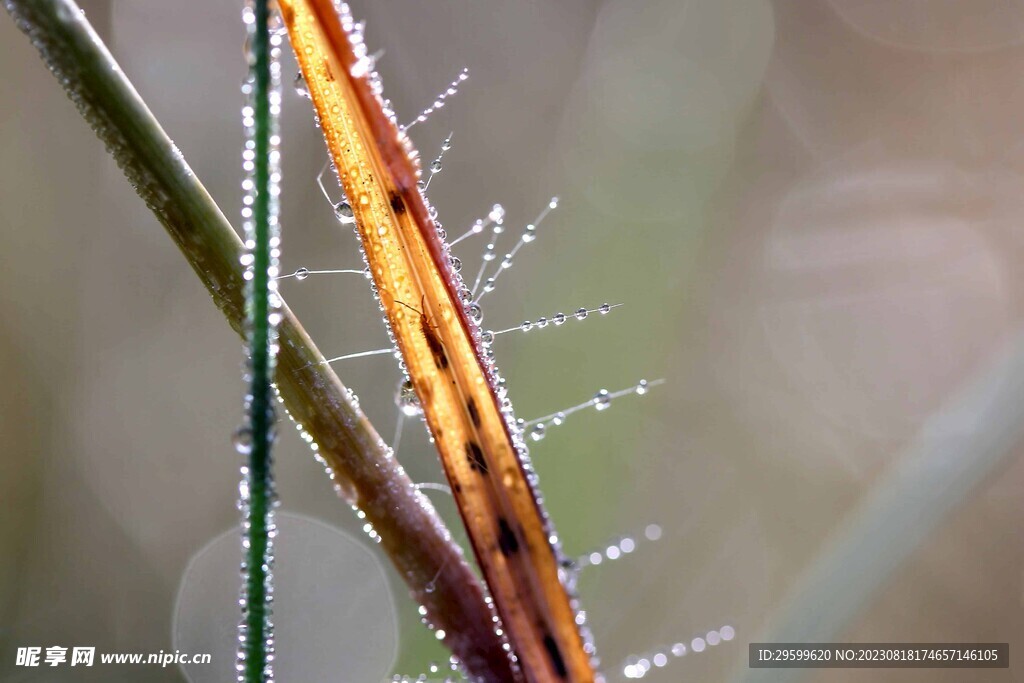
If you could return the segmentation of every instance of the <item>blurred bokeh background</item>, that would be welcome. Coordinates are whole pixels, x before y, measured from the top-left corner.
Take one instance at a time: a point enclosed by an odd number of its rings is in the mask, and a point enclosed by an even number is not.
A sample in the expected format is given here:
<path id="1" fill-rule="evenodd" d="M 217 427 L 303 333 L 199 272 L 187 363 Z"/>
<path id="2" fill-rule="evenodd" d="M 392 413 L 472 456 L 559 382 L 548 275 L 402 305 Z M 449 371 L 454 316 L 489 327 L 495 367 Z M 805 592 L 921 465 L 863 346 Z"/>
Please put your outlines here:
<path id="1" fill-rule="evenodd" d="M 620 681 L 625 659 L 731 625 L 737 638 L 649 673 L 654 681 L 719 681 L 743 670 L 747 645 L 800 588 L 800 577 L 914 439 L 923 422 L 996 354 L 1024 317 L 1024 146 L 1024 6 L 1013 0 L 644 0 L 356 2 L 394 108 L 409 121 L 467 65 L 471 78 L 446 107 L 411 132 L 424 158 L 433 158 L 449 131 L 454 142 L 429 190 L 448 233 L 455 235 L 500 202 L 514 234 L 556 193 L 563 201 L 486 302 L 485 324 L 495 329 L 606 301 L 627 304 L 608 316 L 499 339 L 496 350 L 520 417 L 541 416 L 648 377 L 668 380 L 651 394 L 574 416 L 532 448 L 549 508 L 569 553 L 590 553 L 626 535 L 640 539 L 629 557 L 585 571 L 581 592 L 609 678 Z M 186 681 L 176 667 L 14 668 L 16 647 L 83 644 L 109 652 L 172 651 L 176 601 L 192 557 L 237 523 L 238 460 L 229 438 L 241 415 L 241 346 L 171 243 L 6 15 L 0 18 L 0 512 L 0 679 Z M 846 641 L 999 641 L 1022 645 L 1024 467 L 1012 451 L 892 573 L 839 638 Z M 234 223 L 240 206 L 242 37 L 239 2 L 85 0 L 87 15 L 207 188 Z M 357 240 L 336 222 L 314 181 L 325 154 L 307 102 L 287 88 L 283 122 L 283 269 L 357 267 Z M 393 602 L 278 625 L 327 649 L 350 641 L 388 662 L 390 644 L 371 629 L 398 615 L 396 672 L 418 674 L 444 655 L 382 555 L 379 571 L 314 572 L 303 580 L 311 595 L 366 596 L 388 581 Z M 386 340 L 364 279 L 341 275 L 285 282 L 284 295 L 327 356 L 376 348 Z M 282 510 L 349 532 L 291 561 L 313 565 L 343 548 L 376 551 L 294 431 L 284 429 L 276 456 Z M 338 364 L 339 373 L 386 439 L 394 432 L 397 368 L 390 357 Z M 1021 677 L 1010 671 L 813 671 L 812 681 L 1008 681 Z M 407 423 L 399 458 L 419 482 L 444 479 L 421 428 Z M 343 667 L 316 671 L 308 661 L 295 680 L 352 680 Z M 483 243 L 478 237 L 455 250 L 474 273 Z M 431 494 L 453 528 L 459 523 L 449 498 Z M 192 589 L 222 584 L 189 571 Z M 641 540 L 651 522 L 664 530 L 657 543 Z"/>

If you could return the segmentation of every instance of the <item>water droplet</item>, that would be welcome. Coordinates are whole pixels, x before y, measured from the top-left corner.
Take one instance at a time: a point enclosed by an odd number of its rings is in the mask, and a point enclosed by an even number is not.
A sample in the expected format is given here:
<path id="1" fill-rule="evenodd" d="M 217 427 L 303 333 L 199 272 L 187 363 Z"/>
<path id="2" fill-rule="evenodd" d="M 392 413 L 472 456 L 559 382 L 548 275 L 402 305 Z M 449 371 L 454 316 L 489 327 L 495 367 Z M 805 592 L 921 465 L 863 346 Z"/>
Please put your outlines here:
<path id="1" fill-rule="evenodd" d="M 479 323 L 482 319 L 482 310 L 479 305 L 474 303 L 466 307 L 466 312 L 474 322 Z"/>
<path id="2" fill-rule="evenodd" d="M 607 314 L 611 309 L 611 305 L 607 303 L 603 303 L 599 308 L 600 313 L 603 315 L 603 314 Z"/>
<path id="3" fill-rule="evenodd" d="M 547 318 L 545 317 L 540 317 L 536 322 L 536 326 L 539 328 L 543 328 L 547 326 L 548 322 Z"/>
<path id="4" fill-rule="evenodd" d="M 251 428 L 246 425 L 238 428 L 234 433 L 232 437 L 232 442 L 235 449 L 239 454 L 246 455 L 252 453 L 252 444 L 253 436 Z"/>
<path id="5" fill-rule="evenodd" d="M 309 269 L 305 267 L 301 267 L 296 270 L 294 275 L 297 280 L 304 280 L 308 278 L 310 274 Z"/>
<path id="6" fill-rule="evenodd" d="M 564 324 L 566 320 L 566 315 L 560 312 L 555 314 L 552 318 L 552 322 L 557 326 Z"/>
<path id="7" fill-rule="evenodd" d="M 671 648 L 672 654 L 677 657 L 683 657 L 687 652 L 687 648 L 685 644 L 681 643 L 675 643 Z"/>
<path id="8" fill-rule="evenodd" d="M 494 339 L 494 333 L 488 329 L 481 334 L 481 341 L 485 344 L 491 344 Z"/>
<path id="9" fill-rule="evenodd" d="M 520 329 L 524 332 L 529 332 L 533 327 L 533 323 L 528 320 L 521 323 Z"/>
<path id="10" fill-rule="evenodd" d="M 638 395 L 645 395 L 649 391 L 648 384 L 647 380 L 643 379 L 637 385 L 635 390 Z"/>
<path id="11" fill-rule="evenodd" d="M 461 260 L 457 257 L 452 257 L 451 262 L 451 267 L 454 272 L 460 272 L 462 268 L 462 264 Z"/>
<path id="12" fill-rule="evenodd" d="M 586 308 L 580 307 L 575 313 L 575 318 L 579 320 L 584 320 L 587 316 L 589 312 Z"/>
<path id="13" fill-rule="evenodd" d="M 556 426 L 561 426 L 566 421 L 566 416 L 564 412 L 559 412 L 554 416 L 552 420 L 552 424 Z"/>
<path id="14" fill-rule="evenodd" d="M 436 173 L 440 171 L 442 167 L 440 160 L 434 160 L 430 165 L 430 169 L 432 173 Z"/>
<path id="15" fill-rule="evenodd" d="M 311 99 L 310 93 L 301 71 L 298 71 L 295 76 L 293 81 L 294 89 L 298 95 L 304 98 Z"/>
<path id="16" fill-rule="evenodd" d="M 530 432 L 530 438 L 534 441 L 541 441 L 546 434 L 546 426 L 542 423 L 536 423 L 532 428 Z"/>
<path id="17" fill-rule="evenodd" d="M 396 404 L 405 416 L 412 417 L 422 415 L 423 411 L 422 406 L 410 380 L 404 380 L 400 384 L 395 397 Z"/>
<path id="18" fill-rule="evenodd" d="M 595 395 L 593 399 L 593 403 L 596 410 L 601 411 L 606 410 L 609 406 L 610 408 L 611 400 L 609 393 L 606 389 L 600 389 Z"/>
<path id="19" fill-rule="evenodd" d="M 334 205 L 334 212 L 337 220 L 343 224 L 351 224 L 355 222 L 354 213 L 350 204 L 346 201 L 341 201 Z"/>

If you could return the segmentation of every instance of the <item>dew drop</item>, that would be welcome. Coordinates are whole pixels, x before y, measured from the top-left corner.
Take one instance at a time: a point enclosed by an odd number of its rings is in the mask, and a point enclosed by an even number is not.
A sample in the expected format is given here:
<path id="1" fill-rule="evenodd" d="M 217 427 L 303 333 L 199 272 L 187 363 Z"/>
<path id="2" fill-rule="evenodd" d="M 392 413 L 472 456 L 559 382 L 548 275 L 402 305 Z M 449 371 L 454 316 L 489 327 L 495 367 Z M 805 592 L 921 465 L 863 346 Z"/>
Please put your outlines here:
<path id="1" fill-rule="evenodd" d="M 238 453 L 246 456 L 252 452 L 253 440 L 252 429 L 248 426 L 240 426 L 234 433 L 232 439 L 233 446 Z"/>
<path id="2" fill-rule="evenodd" d="M 422 406 L 410 380 L 404 380 L 400 384 L 395 397 L 395 401 L 397 406 L 406 417 L 415 417 L 423 414 Z"/>
<path id="3" fill-rule="evenodd" d="M 295 272 L 294 277 L 298 280 L 305 280 L 310 276 L 310 272 L 308 268 L 304 267 L 299 267 Z"/>
<path id="4" fill-rule="evenodd" d="M 548 322 L 547 318 L 545 317 L 539 317 L 535 325 L 539 328 L 543 328 L 547 326 Z"/>
<path id="5" fill-rule="evenodd" d="M 552 424 L 556 426 L 561 426 L 566 421 L 566 416 L 564 412 L 558 412 L 552 419 Z"/>
<path id="6" fill-rule="evenodd" d="M 557 326 L 561 325 L 565 323 L 567 318 L 565 314 L 560 312 L 555 314 L 552 318 L 552 322 Z"/>
<path id="7" fill-rule="evenodd" d="M 294 89 L 299 96 L 308 99 L 312 99 L 307 85 L 301 71 L 298 71 L 295 76 L 293 82 Z"/>
<path id="8" fill-rule="evenodd" d="M 601 411 L 605 410 L 611 406 L 611 399 L 609 393 L 606 389 L 600 389 L 595 395 L 593 399 L 593 403 L 596 410 Z"/>
<path id="9" fill-rule="evenodd" d="M 546 426 L 542 423 L 538 423 L 533 426 L 530 433 L 530 438 L 534 441 L 541 441 L 546 434 Z"/>
<path id="10" fill-rule="evenodd" d="M 466 307 L 466 312 L 474 322 L 479 323 L 482 319 L 482 310 L 479 305 L 474 303 Z"/>
<path id="11" fill-rule="evenodd" d="M 430 169 L 432 173 L 436 173 L 440 171 L 442 167 L 440 160 L 434 160 L 430 165 Z"/>
<path id="12" fill-rule="evenodd" d="M 581 307 L 575 313 L 575 318 L 579 320 L 584 320 L 588 314 L 588 309 Z"/>
<path id="13" fill-rule="evenodd" d="M 451 262 L 451 267 L 454 272 L 460 272 L 462 268 L 462 264 L 461 260 L 457 257 L 452 257 Z"/>
<path id="14" fill-rule="evenodd" d="M 637 385 L 635 390 L 637 395 L 644 395 L 649 392 L 648 384 L 648 380 L 642 379 Z"/>
<path id="15" fill-rule="evenodd" d="M 355 222 L 354 213 L 350 204 L 346 201 L 341 201 L 334 205 L 334 212 L 338 221 L 343 224 L 351 224 Z"/>
<path id="16" fill-rule="evenodd" d="M 611 310 L 611 306 L 607 303 L 603 303 L 599 308 L 599 310 L 602 315 L 607 313 Z"/>
<path id="17" fill-rule="evenodd" d="M 533 327 L 533 323 L 527 320 L 520 325 L 520 329 L 524 332 L 530 331 Z"/>

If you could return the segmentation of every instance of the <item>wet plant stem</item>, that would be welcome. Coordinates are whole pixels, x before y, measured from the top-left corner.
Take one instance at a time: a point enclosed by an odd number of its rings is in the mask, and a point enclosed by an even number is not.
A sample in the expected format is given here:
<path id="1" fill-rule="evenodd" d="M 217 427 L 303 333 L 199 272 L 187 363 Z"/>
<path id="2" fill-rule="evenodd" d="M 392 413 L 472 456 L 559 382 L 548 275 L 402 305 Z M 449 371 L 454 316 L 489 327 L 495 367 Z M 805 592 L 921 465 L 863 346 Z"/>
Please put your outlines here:
<path id="1" fill-rule="evenodd" d="M 270 224 L 270 57 L 268 27 L 268 0 L 254 0 L 255 25 L 251 41 L 253 76 L 251 101 L 254 112 L 255 159 L 251 236 L 253 262 L 251 272 L 253 276 L 247 288 L 249 351 L 249 425 L 251 442 L 247 468 L 248 509 L 245 513 L 247 527 L 243 532 L 246 538 L 243 598 L 243 643 L 244 669 L 241 673 L 246 683 L 259 683 L 273 678 L 267 667 L 270 632 L 268 593 L 272 560 L 268 536 L 270 528 L 274 494 L 272 474 L 272 364 L 270 310 L 271 229 Z"/>

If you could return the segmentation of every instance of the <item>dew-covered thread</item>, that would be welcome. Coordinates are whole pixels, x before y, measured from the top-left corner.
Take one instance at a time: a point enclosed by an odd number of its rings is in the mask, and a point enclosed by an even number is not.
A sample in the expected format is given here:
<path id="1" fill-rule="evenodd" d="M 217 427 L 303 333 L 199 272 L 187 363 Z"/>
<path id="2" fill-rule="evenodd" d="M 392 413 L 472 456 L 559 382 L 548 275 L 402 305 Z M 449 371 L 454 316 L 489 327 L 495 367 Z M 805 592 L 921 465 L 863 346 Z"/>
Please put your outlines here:
<path id="1" fill-rule="evenodd" d="M 654 649 L 647 653 L 628 657 L 621 668 L 622 674 L 626 679 L 642 679 L 654 670 L 666 667 L 670 664 L 672 659 L 677 659 L 685 657 L 691 653 L 699 654 L 705 652 L 710 647 L 715 647 L 722 643 L 732 641 L 736 634 L 735 629 L 730 625 L 725 625 L 719 628 L 711 630 L 704 634 L 692 638 L 688 643 L 680 642 Z"/>
<path id="2" fill-rule="evenodd" d="M 529 435 L 532 440 L 539 441 L 543 439 L 549 427 L 556 426 L 561 426 L 569 415 L 592 407 L 597 411 L 601 412 L 609 408 L 613 400 L 629 395 L 646 395 L 651 388 L 663 384 L 664 380 L 660 379 L 650 381 L 641 379 L 635 386 L 613 392 L 603 389 L 598 390 L 590 400 L 548 415 L 530 420 L 520 420 L 519 427 L 524 430 L 529 430 Z"/>
<path id="3" fill-rule="evenodd" d="M 527 225 L 514 247 L 505 255 L 491 275 L 484 280 L 482 290 L 480 286 L 486 269 L 487 263 L 496 259 L 495 249 L 498 236 L 501 232 L 501 224 L 495 224 L 493 236 L 484 253 L 482 263 L 472 290 L 475 295 L 473 303 L 478 304 L 483 297 L 494 290 L 501 273 L 511 268 L 515 256 L 524 245 L 533 242 L 536 238 L 536 231 L 550 212 L 558 207 L 559 197 L 553 197 L 533 222 Z"/>

